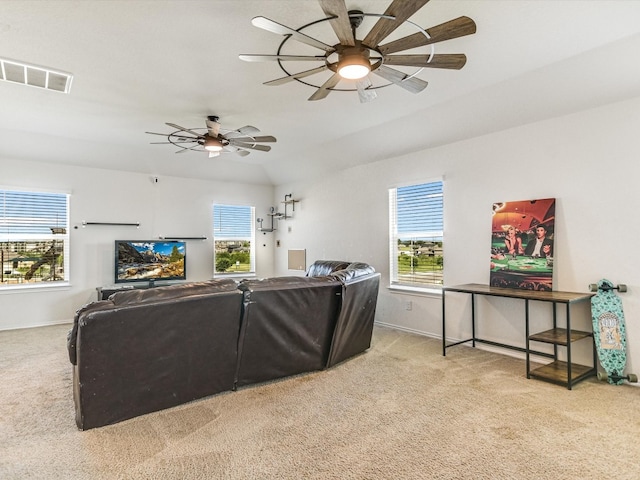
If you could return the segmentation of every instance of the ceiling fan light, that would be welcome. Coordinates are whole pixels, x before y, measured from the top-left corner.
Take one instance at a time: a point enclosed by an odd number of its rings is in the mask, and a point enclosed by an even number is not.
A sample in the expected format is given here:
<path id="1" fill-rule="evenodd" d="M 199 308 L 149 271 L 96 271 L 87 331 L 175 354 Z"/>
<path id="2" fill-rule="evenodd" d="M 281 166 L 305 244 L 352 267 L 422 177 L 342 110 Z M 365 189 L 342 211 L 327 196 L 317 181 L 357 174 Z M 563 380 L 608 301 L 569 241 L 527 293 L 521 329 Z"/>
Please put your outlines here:
<path id="1" fill-rule="evenodd" d="M 357 55 L 346 55 L 339 60 L 337 71 L 342 78 L 354 80 L 363 78 L 371 72 L 371 66 L 368 60 L 361 55 L 355 54 Z"/>
<path id="2" fill-rule="evenodd" d="M 210 152 L 218 152 L 222 150 L 223 149 L 223 145 L 222 144 L 218 139 L 210 137 L 207 137 L 204 143 L 204 149 Z"/>

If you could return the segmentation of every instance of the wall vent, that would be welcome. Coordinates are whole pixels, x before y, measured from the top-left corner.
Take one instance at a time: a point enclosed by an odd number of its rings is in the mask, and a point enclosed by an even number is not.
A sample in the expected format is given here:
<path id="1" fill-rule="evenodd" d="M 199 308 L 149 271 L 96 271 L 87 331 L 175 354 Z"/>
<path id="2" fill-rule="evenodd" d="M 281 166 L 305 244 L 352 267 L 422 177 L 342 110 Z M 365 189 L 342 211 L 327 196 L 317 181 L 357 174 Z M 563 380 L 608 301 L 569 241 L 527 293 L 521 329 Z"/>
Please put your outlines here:
<path id="1" fill-rule="evenodd" d="M 33 65 L 18 61 L 0 58 L 0 80 L 61 92 L 65 93 L 69 93 L 71 86 L 73 75 L 69 73 L 58 71 L 45 67 Z"/>

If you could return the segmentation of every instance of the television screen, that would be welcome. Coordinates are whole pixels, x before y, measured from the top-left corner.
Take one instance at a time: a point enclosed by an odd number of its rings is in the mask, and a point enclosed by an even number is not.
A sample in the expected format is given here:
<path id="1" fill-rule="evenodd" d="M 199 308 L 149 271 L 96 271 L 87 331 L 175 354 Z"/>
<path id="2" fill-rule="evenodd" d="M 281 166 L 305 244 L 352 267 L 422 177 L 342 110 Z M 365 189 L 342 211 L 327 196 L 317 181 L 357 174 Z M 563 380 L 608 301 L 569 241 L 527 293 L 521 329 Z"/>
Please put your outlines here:
<path id="1" fill-rule="evenodd" d="M 166 280 L 186 280 L 186 241 L 148 241 L 134 240 L 130 241 L 116 240 L 115 245 L 115 283 Z"/>

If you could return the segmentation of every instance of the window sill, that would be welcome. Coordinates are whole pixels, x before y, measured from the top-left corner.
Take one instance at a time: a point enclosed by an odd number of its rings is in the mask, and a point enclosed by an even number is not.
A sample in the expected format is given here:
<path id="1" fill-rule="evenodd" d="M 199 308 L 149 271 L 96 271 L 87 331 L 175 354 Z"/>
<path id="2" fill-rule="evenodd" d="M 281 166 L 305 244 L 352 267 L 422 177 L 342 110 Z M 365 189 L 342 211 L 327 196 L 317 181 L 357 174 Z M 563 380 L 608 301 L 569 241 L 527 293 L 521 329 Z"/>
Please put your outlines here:
<path id="1" fill-rule="evenodd" d="M 70 282 L 56 282 L 56 285 L 50 284 L 43 285 L 41 284 L 22 284 L 8 285 L 0 286 L 0 294 L 19 293 L 41 292 L 48 291 L 63 290 L 67 290 L 71 288 Z"/>
<path id="2" fill-rule="evenodd" d="M 388 286 L 389 293 L 398 294 L 405 294 L 412 295 L 425 296 L 440 297 L 442 294 L 442 289 L 437 287 L 421 287 L 405 285 L 393 284 Z"/>
<path id="3" fill-rule="evenodd" d="M 232 278 L 232 279 L 236 278 L 240 279 L 249 278 L 256 278 L 256 276 L 255 272 L 236 273 L 232 272 L 230 273 L 218 273 L 214 274 L 214 279 L 228 278 Z"/>

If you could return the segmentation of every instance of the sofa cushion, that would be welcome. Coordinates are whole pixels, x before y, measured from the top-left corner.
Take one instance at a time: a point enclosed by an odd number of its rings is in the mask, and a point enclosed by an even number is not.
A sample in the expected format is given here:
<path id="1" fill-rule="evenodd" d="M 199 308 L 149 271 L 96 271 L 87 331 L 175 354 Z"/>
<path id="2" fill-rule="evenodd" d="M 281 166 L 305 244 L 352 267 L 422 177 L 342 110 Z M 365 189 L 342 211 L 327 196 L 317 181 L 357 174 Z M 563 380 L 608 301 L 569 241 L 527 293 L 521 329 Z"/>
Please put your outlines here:
<path id="1" fill-rule="evenodd" d="M 367 269 L 363 268 L 347 269 L 334 274 L 342 283 L 342 302 L 332 341 L 327 367 L 330 367 L 364 351 L 370 347 L 373 329 L 380 278 L 380 273 L 363 274 Z"/>
<path id="2" fill-rule="evenodd" d="M 214 279 L 208 281 L 198 282 L 194 282 L 183 284 L 158 287 L 146 289 L 134 289 L 115 293 L 108 298 L 117 306 L 134 305 L 170 300 L 188 296 L 232 291 L 237 289 L 237 283 L 232 279 Z"/>
<path id="3" fill-rule="evenodd" d="M 241 327 L 237 376 L 237 386 L 242 386 L 306 372 L 324 369 L 327 362 L 336 320 L 340 307 L 342 285 L 336 278 L 325 277 L 283 277 L 260 280 L 246 280 L 240 283 L 239 288 L 244 291 L 244 313 Z"/>
<path id="4" fill-rule="evenodd" d="M 231 291 L 190 295 L 161 302 L 146 302 L 133 305 L 115 306 L 111 309 L 85 312 L 80 318 L 77 339 L 77 360 L 76 421 L 79 428 L 87 429 L 114 423 L 130 418 L 184 403 L 234 388 L 237 359 L 237 344 L 242 309 L 243 293 L 235 289 Z"/>

